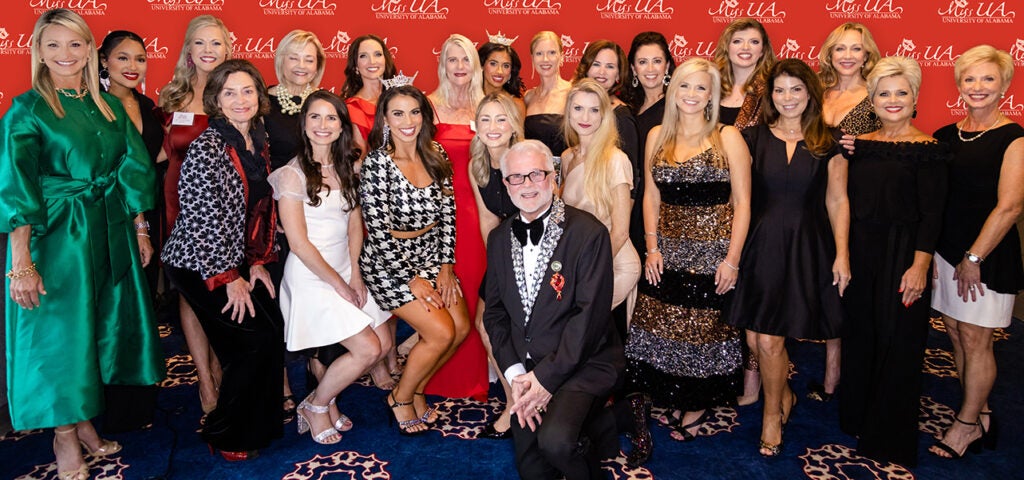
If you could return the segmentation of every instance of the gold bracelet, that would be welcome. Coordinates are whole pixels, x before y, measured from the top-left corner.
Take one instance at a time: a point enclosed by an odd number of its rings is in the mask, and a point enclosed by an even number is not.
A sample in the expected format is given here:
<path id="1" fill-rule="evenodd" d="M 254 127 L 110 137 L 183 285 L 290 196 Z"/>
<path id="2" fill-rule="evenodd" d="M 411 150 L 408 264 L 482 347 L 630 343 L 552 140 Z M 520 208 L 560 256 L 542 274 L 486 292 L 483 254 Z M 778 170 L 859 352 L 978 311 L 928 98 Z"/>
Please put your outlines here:
<path id="1" fill-rule="evenodd" d="M 655 232 L 647 232 L 646 231 L 645 236 L 657 236 L 657 233 Z"/>
<path id="2" fill-rule="evenodd" d="M 7 278 L 12 279 L 17 279 L 36 274 L 36 264 L 32 263 L 30 266 L 17 270 L 12 269 L 6 273 Z"/>
<path id="3" fill-rule="evenodd" d="M 138 236 L 149 237 L 151 236 L 147 233 L 137 232 L 136 235 Z"/>

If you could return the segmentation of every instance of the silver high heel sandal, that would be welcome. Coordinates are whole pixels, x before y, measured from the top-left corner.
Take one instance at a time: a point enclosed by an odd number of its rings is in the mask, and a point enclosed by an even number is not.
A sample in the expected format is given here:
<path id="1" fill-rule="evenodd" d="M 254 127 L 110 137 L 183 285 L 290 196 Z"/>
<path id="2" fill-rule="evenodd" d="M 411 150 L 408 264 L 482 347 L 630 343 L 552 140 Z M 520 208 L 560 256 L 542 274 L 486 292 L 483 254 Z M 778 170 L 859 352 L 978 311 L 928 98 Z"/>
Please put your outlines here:
<path id="1" fill-rule="evenodd" d="M 315 391 L 305 398 L 297 408 L 297 430 L 300 435 L 310 431 L 311 436 L 316 443 L 326 445 L 339 443 L 341 439 L 341 435 L 335 427 L 329 427 L 320 433 L 313 433 L 311 430 L 311 425 L 308 419 L 302 412 L 305 411 L 316 414 L 327 414 L 329 411 L 329 405 L 320 406 L 312 404 L 310 400 L 314 397 Z M 333 436 L 337 438 L 332 441 L 326 440 Z"/>

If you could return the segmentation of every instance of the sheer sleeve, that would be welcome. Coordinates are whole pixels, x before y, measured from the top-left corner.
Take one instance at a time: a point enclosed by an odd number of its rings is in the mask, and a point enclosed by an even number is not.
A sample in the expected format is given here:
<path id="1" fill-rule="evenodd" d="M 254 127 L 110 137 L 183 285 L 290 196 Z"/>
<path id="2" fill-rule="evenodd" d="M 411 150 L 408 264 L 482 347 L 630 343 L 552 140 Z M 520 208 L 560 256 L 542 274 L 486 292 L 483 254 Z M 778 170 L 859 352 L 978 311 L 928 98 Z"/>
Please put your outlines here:
<path id="1" fill-rule="evenodd" d="M 273 189 L 273 196 L 276 201 L 285 198 L 306 202 L 309 201 L 305 176 L 294 161 L 270 173 L 267 179 Z"/>
<path id="2" fill-rule="evenodd" d="M 32 225 L 33 233 L 38 235 L 46 233 L 48 216 L 39 181 L 38 159 L 41 154 L 41 146 L 44 142 L 33 111 L 38 96 L 31 92 L 14 99 L 10 108 L 0 121 L 0 231 L 8 232 L 25 225 Z"/>

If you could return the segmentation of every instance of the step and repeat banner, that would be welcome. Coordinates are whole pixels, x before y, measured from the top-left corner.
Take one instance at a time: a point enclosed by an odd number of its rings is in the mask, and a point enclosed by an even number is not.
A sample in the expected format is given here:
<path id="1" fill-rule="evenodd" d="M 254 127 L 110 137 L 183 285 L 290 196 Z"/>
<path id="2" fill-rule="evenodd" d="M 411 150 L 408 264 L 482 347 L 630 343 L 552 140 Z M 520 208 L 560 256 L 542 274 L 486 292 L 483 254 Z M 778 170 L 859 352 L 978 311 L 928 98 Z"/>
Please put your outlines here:
<path id="1" fill-rule="evenodd" d="M 953 79 L 953 62 L 964 50 L 986 42 L 1013 55 L 1019 73 L 1024 65 L 1024 17 L 1024 0 L 988 1 L 966 0 L 438 0 L 5 0 L 0 17 L 0 114 L 6 111 L 12 98 L 30 88 L 30 54 L 32 29 L 37 16 L 51 8 L 69 8 L 83 15 L 99 41 L 109 30 L 130 29 L 146 39 L 149 62 L 145 93 L 155 99 L 161 86 L 168 82 L 181 48 L 187 22 L 194 16 L 207 13 L 220 17 L 231 30 L 235 57 L 250 60 L 266 75 L 268 84 L 275 84 L 273 58 L 279 39 L 297 27 L 317 33 L 327 52 L 327 67 L 321 87 L 340 91 L 349 40 L 370 32 L 384 38 L 400 69 L 409 75 L 419 72 L 415 85 L 429 92 L 437 86 L 436 67 L 440 45 L 450 33 L 460 33 L 481 44 L 487 41 L 487 33 L 519 38 L 513 45 L 524 62 L 522 75 L 528 88 L 538 83 L 529 60 L 529 40 L 539 29 L 559 32 L 565 48 L 563 75 L 570 78 L 588 41 L 610 38 L 627 50 L 634 34 L 651 29 L 665 34 L 677 63 L 693 56 L 710 57 L 722 28 L 736 18 L 751 17 L 763 22 L 779 58 L 799 58 L 816 67 L 820 45 L 832 29 L 845 21 L 861 22 L 871 30 L 883 55 L 905 55 L 921 63 L 924 73 L 917 125 L 928 132 L 965 115 Z M 1003 113 L 1024 124 L 1024 78 L 1018 78 L 1002 102 Z"/>

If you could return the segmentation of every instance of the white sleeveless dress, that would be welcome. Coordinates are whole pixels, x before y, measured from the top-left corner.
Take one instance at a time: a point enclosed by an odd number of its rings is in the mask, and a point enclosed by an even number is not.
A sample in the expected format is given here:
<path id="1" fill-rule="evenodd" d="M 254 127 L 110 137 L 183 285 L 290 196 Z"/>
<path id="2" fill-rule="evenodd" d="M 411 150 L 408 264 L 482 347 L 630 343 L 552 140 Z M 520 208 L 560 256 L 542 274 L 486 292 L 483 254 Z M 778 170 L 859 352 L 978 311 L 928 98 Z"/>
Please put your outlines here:
<path id="1" fill-rule="evenodd" d="M 369 294 L 362 309 L 342 298 L 331 286 L 316 275 L 292 252 L 286 259 L 280 291 L 280 305 L 285 322 L 284 338 L 289 352 L 337 343 L 357 333 L 367 326 L 374 328 L 385 322 L 392 314 L 380 309 Z M 336 188 L 329 193 L 324 188 L 319 194 L 322 203 L 315 207 L 308 205 L 304 175 L 294 160 L 270 175 L 268 180 L 274 188 L 274 199 L 286 197 L 303 201 L 308 240 L 317 248 L 323 258 L 346 282 L 350 280 L 352 263 L 349 251 L 348 222 L 349 216 L 348 205 Z"/>

